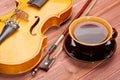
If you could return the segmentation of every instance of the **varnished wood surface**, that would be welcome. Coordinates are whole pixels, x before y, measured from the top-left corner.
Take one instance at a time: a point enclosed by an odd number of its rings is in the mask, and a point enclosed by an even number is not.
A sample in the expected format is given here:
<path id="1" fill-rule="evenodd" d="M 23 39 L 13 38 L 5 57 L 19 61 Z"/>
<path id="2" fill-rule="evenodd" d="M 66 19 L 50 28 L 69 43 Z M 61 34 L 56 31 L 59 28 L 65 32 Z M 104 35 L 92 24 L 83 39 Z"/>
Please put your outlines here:
<path id="1" fill-rule="evenodd" d="M 120 80 L 120 37 L 118 33 L 117 39 L 116 37 L 117 47 L 116 51 L 114 54 L 110 59 L 97 62 L 93 63 L 81 62 L 76 61 L 72 59 L 68 56 L 66 54 L 64 50 L 61 53 L 58 57 L 55 63 L 51 69 L 47 72 L 45 72 L 41 70 L 37 73 L 35 77 L 32 77 L 30 72 L 23 74 L 12 76 L 8 75 L 0 74 L 0 80 Z M 116 28 L 116 29 L 120 34 L 120 0 L 97 0 L 97 2 L 94 7 L 90 12 L 89 15 L 96 16 L 98 16 L 108 21 L 112 26 L 112 27 Z M 76 14 L 85 2 L 87 0 L 74 0 L 73 13 L 73 15 L 70 20 L 63 24 L 60 28 L 55 28 L 57 27 L 52 28 L 48 31 L 47 31 L 46 35 L 48 36 L 48 48 L 44 51 L 46 52 L 50 46 L 51 45 L 53 44 L 60 35 L 62 31 L 66 28 L 70 21 Z"/>

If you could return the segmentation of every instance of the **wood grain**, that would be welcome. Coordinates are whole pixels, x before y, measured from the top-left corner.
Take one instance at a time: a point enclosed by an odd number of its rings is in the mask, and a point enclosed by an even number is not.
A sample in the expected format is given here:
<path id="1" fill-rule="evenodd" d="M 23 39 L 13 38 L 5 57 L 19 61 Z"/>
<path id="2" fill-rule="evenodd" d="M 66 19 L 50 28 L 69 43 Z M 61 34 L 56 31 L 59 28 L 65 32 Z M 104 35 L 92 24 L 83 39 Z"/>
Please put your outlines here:
<path id="1" fill-rule="evenodd" d="M 12 10 L 16 8 L 16 4 L 15 0 L 0 0 L 0 16 L 4 15 L 8 13 Z"/>
<path id="2" fill-rule="evenodd" d="M 51 69 L 47 72 L 40 70 L 35 77 L 32 77 L 30 73 L 30 72 L 24 74 L 13 76 L 8 75 L 0 74 L 0 80 L 120 80 L 120 76 L 119 78 L 120 72 L 120 39 L 119 33 L 117 38 L 116 37 L 117 47 L 116 51 L 114 54 L 110 59 L 97 62 L 93 63 L 81 62 L 76 61 L 67 56 L 64 50 L 62 52 L 57 59 L 55 63 Z M 97 0 L 97 2 L 94 7 L 90 12 L 89 15 L 96 16 L 98 16 L 108 21 L 112 26 L 113 27 L 118 31 L 118 34 L 120 31 L 120 0 Z M 77 13 L 82 6 L 86 1 L 87 0 L 74 0 L 73 13 L 72 17 L 66 22 L 58 28 L 54 27 L 50 29 L 50 30 L 46 32 L 46 36 L 48 36 L 48 48 L 44 50 L 46 52 L 50 46 L 50 45 L 54 43 L 60 35 L 62 31 L 66 28 L 70 21 Z"/>

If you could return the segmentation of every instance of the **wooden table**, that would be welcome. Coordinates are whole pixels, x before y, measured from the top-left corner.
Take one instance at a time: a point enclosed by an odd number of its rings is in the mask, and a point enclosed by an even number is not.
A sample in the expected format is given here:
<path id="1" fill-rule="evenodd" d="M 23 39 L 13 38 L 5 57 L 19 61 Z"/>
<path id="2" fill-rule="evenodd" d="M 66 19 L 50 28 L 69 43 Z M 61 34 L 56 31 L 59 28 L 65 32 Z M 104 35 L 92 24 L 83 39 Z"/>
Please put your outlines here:
<path id="1" fill-rule="evenodd" d="M 8 75 L 0 74 L 0 80 L 120 80 L 120 44 L 120 38 L 119 33 L 116 39 L 117 44 L 117 48 L 113 56 L 109 59 L 97 62 L 91 63 L 86 63 L 81 61 L 81 62 L 76 61 L 69 57 L 64 50 L 61 53 L 58 57 L 55 63 L 51 69 L 47 72 L 45 72 L 41 70 L 37 73 L 35 77 L 32 77 L 30 72 L 23 74 L 12 76 Z M 97 2 L 94 7 L 90 12 L 89 15 L 96 16 L 98 16 L 105 19 L 106 20 L 112 25 L 112 27 L 116 28 L 117 31 L 120 32 L 120 0 L 97 0 Z M 73 14 L 70 20 L 65 23 L 58 28 L 55 27 L 50 29 L 50 30 L 46 32 L 46 34 L 48 37 L 48 48 L 44 51 L 46 52 L 50 46 L 51 45 L 55 42 L 61 33 L 66 27 L 67 25 L 77 13 L 79 9 L 80 8 L 82 7 L 86 0 L 74 0 L 73 10 Z"/>

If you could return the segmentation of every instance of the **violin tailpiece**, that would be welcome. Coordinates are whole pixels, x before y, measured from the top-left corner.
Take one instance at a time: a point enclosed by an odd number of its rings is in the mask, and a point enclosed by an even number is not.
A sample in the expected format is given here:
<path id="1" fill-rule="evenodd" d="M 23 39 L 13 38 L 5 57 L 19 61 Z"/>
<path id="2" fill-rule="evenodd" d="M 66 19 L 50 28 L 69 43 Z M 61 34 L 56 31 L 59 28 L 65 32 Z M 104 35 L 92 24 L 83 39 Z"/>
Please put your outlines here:
<path id="1" fill-rule="evenodd" d="M 3 29 L 1 34 L 0 35 L 0 44 L 7 38 L 15 32 L 19 27 L 18 23 L 15 23 L 17 22 L 11 19 L 6 23 L 6 24 Z"/>
<path id="2" fill-rule="evenodd" d="M 35 7 L 39 7 L 39 8 L 49 0 L 31 0 L 27 3 L 37 6 Z"/>

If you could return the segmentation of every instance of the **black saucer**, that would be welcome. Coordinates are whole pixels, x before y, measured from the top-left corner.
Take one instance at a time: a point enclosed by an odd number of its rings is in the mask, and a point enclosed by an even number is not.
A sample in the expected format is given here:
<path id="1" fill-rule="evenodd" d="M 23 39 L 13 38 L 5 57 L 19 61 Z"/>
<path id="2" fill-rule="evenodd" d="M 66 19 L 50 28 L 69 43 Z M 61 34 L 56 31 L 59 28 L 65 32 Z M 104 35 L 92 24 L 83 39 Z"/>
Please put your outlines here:
<path id="1" fill-rule="evenodd" d="M 92 51 L 88 49 L 90 48 L 86 49 L 82 49 L 84 48 L 82 47 L 72 39 L 71 38 L 69 35 L 67 35 L 64 42 L 64 48 L 67 54 L 74 59 L 77 60 L 82 61 L 80 60 L 87 61 L 97 61 L 109 58 L 110 57 L 111 57 L 116 49 L 116 41 L 115 40 L 111 40 L 109 41 L 101 47 L 96 51 Z"/>

